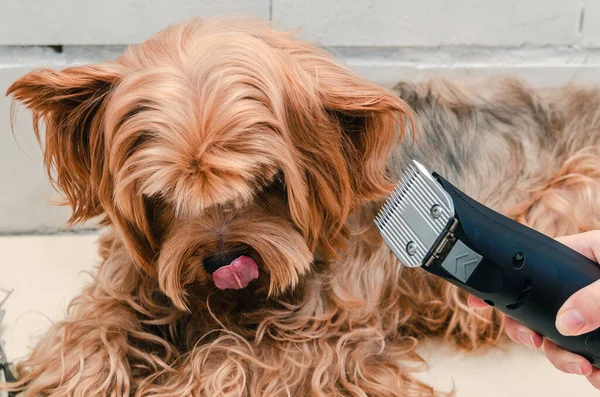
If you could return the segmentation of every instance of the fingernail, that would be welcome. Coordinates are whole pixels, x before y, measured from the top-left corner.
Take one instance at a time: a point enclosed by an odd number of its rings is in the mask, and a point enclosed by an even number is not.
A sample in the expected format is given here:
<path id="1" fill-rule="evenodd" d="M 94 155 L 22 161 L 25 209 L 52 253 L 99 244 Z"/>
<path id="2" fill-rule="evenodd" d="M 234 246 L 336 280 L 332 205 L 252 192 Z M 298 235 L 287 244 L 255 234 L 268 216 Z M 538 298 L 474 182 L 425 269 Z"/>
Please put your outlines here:
<path id="1" fill-rule="evenodd" d="M 582 315 L 575 309 L 571 309 L 559 315 L 558 320 L 557 318 L 556 326 L 559 332 L 564 335 L 572 335 L 584 327 L 586 323 Z"/>
<path id="2" fill-rule="evenodd" d="M 565 366 L 565 370 L 570 373 L 572 374 L 576 374 L 583 375 L 580 364 L 576 363 L 567 363 Z"/>
<path id="3" fill-rule="evenodd" d="M 530 333 L 521 331 L 517 333 L 518 340 L 523 344 L 530 348 L 537 349 L 532 336 Z"/>

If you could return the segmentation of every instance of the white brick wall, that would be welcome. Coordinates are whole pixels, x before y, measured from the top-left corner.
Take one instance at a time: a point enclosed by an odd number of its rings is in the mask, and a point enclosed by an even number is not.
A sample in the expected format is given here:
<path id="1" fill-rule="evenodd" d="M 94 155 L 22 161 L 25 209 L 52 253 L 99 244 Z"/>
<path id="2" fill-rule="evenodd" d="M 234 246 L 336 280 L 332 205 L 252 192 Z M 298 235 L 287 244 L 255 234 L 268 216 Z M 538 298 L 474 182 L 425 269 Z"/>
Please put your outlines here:
<path id="1" fill-rule="evenodd" d="M 30 0 L 3 0 L 0 4 L 0 44 L 9 45 L 52 44 L 123 44 L 136 43 L 144 40 L 167 25 L 179 22 L 194 16 L 210 16 L 234 13 L 269 18 L 270 0 L 86 0 L 54 0 L 50 1 Z"/>
<path id="2" fill-rule="evenodd" d="M 276 0 L 273 4 L 273 18 L 280 26 L 295 27 L 300 24 L 306 29 L 304 36 L 332 46 L 412 46 L 466 45 L 515 46 L 527 44 L 542 45 L 567 45 L 578 43 L 578 27 L 581 7 L 577 0 L 415 0 L 408 1 L 338 0 Z"/>
<path id="3" fill-rule="evenodd" d="M 583 43 L 586 46 L 600 46 L 600 0 L 582 0 L 583 16 L 581 30 L 582 31 Z"/>
<path id="4" fill-rule="evenodd" d="M 0 5 L 0 91 L 4 92 L 12 81 L 32 68 L 42 66 L 58 68 L 77 63 L 91 62 L 116 56 L 124 45 L 142 41 L 160 29 L 193 16 L 208 16 L 234 14 L 252 15 L 271 20 L 281 29 L 301 28 L 301 37 L 321 43 L 335 53 L 340 60 L 366 77 L 383 84 L 392 84 L 400 80 L 424 79 L 432 75 L 461 76 L 503 73 L 516 74 L 537 85 L 561 84 L 570 81 L 600 84 L 600 0 L 223 0 L 52 0 L 1 0 Z M 30 129 L 26 111 L 22 109 L 17 127 L 18 145 L 9 129 L 9 101 L 2 97 L 0 106 L 0 234 L 56 231 L 61 229 L 68 216 L 68 209 L 51 207 L 46 198 L 55 196 L 48 184 L 41 166 L 41 155 Z M 49 45 L 62 47 L 62 52 L 51 49 Z"/>
<path id="5" fill-rule="evenodd" d="M 44 195 L 49 197 L 55 196 L 46 182 L 45 173 L 42 167 L 42 161 L 36 141 L 29 128 L 19 129 L 14 138 L 7 127 L 9 114 L 9 101 L 3 96 L 0 100 L 0 119 L 2 123 L 2 133 L 0 133 L 0 184 L 2 191 L 0 198 L 0 227 L 5 230 L 15 231 L 45 228 L 57 228 L 63 226 L 65 217 L 69 212 L 53 209 L 44 201 Z M 25 72 L 27 68 L 9 68 L 0 70 L 0 91 L 5 92 L 9 82 L 17 78 Z M 31 123 L 26 120 L 27 112 L 19 112 L 19 125 L 27 125 Z"/>

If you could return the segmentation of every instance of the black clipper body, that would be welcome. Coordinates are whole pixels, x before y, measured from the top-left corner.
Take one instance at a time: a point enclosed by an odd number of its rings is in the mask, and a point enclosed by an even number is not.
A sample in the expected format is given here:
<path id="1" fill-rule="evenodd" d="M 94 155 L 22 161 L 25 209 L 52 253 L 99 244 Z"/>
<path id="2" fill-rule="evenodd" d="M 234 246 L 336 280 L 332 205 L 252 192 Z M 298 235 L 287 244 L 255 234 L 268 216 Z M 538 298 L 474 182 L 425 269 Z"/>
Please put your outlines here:
<path id="1" fill-rule="evenodd" d="M 494 211 L 475 201 L 437 174 L 431 174 L 421 165 L 413 161 L 396 189 L 379 213 L 375 222 L 384 240 L 403 264 L 413 267 L 419 266 L 476 296 L 565 349 L 588 359 L 595 367 L 600 368 L 600 329 L 581 336 L 565 336 L 559 333 L 555 326 L 556 315 L 563 304 L 572 294 L 600 278 L 600 266 L 579 253 L 540 233 Z"/>

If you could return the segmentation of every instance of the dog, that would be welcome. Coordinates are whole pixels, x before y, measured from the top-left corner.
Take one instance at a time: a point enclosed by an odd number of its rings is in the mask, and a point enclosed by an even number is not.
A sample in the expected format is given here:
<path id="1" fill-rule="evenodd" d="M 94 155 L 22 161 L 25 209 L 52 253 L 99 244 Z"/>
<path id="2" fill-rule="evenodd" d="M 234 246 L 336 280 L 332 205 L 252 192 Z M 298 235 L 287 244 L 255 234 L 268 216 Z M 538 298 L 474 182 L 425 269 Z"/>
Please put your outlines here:
<path id="1" fill-rule="evenodd" d="M 19 382 L 10 386 L 28 396 L 386 396 L 437 395 L 437 391 L 415 379 L 414 372 L 423 361 L 415 349 L 424 338 L 440 338 L 459 348 L 469 350 L 496 344 L 503 339 L 503 316 L 493 309 L 475 312 L 467 307 L 465 293 L 419 269 L 404 268 L 384 244 L 372 221 L 405 165 L 414 158 L 443 175 L 475 199 L 548 235 L 556 236 L 598 228 L 600 92 L 596 89 L 571 86 L 553 89 L 535 89 L 513 78 L 461 82 L 441 80 L 381 87 L 344 68 L 324 49 L 272 28 L 267 22 L 248 18 L 193 19 L 170 27 L 111 62 L 52 70 L 32 71 L 13 83 L 6 93 L 30 109 L 50 180 L 72 208 L 71 224 L 97 219 L 104 230 L 99 241 L 101 260 L 90 284 L 71 302 L 66 319 L 54 325 L 18 366 Z"/>

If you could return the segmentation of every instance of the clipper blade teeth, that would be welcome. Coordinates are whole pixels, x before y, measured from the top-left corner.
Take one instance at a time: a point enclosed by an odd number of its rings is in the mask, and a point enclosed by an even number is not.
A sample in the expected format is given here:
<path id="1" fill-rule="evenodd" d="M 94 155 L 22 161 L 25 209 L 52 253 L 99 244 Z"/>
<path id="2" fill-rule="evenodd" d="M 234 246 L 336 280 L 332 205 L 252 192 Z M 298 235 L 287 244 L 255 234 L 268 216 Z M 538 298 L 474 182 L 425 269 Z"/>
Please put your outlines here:
<path id="1" fill-rule="evenodd" d="M 386 243 L 403 264 L 410 267 L 421 266 L 427 254 L 454 216 L 454 212 L 451 199 L 439 184 L 424 167 L 415 161 L 412 161 L 401 176 L 398 183 L 376 216 L 375 223 Z M 439 207 L 434 212 L 433 207 Z"/>
<path id="2" fill-rule="evenodd" d="M 401 179 L 396 186 L 380 210 L 377 217 L 378 221 L 378 226 L 384 226 L 391 215 L 399 209 L 402 210 L 405 205 L 404 199 L 406 194 L 408 193 L 411 185 L 417 176 L 417 169 L 411 164 L 410 164 L 404 174 L 401 175 Z"/>

